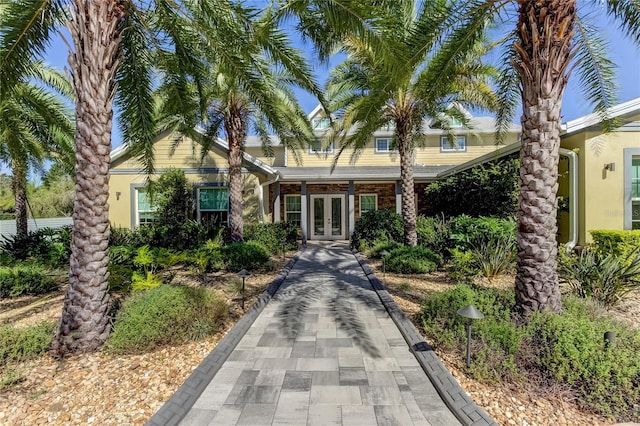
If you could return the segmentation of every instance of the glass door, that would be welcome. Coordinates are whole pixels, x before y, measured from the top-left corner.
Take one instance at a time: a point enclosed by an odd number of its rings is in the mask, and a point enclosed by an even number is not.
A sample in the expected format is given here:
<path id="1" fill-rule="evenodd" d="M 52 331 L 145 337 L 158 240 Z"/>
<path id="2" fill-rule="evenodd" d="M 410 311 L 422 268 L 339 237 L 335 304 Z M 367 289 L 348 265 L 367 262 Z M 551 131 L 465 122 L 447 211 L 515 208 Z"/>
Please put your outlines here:
<path id="1" fill-rule="evenodd" d="M 322 240 L 345 239 L 345 195 L 311 195 L 312 215 L 312 238 Z"/>

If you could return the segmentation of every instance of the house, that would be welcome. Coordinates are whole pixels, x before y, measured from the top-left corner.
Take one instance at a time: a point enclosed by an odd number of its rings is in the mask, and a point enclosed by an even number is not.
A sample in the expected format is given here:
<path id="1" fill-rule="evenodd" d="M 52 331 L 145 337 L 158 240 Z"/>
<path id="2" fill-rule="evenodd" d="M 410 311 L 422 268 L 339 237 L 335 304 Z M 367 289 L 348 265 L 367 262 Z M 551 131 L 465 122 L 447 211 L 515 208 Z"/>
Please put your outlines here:
<path id="1" fill-rule="evenodd" d="M 264 157 L 259 137 L 249 136 L 245 144 L 244 167 L 246 188 L 245 205 L 254 207 L 255 213 L 245 214 L 259 220 L 270 221 L 288 221 L 298 224 L 303 241 L 314 240 L 348 239 L 354 228 L 355 220 L 368 210 L 382 209 L 401 210 L 401 194 L 399 156 L 393 146 L 394 129 L 389 125 L 375 132 L 370 143 L 360 154 L 355 162 L 351 161 L 352 151 L 344 152 L 331 169 L 337 148 L 330 139 L 323 145 L 294 152 L 283 146 L 275 136 L 272 140 L 273 157 Z M 414 173 L 416 205 L 418 213 L 426 211 L 427 203 L 423 188 L 454 167 L 471 162 L 477 158 L 490 156 L 501 148 L 494 143 L 495 121 L 492 117 L 474 117 L 468 112 L 461 109 L 468 119 L 468 127 L 454 121 L 451 126 L 454 137 L 453 143 L 446 137 L 437 120 L 423 120 L 423 140 L 415 154 Z M 186 139 L 170 154 L 176 135 L 165 134 L 159 137 L 155 145 L 157 173 L 171 166 L 183 169 L 196 188 L 196 218 L 200 220 L 212 218 L 226 223 L 227 193 L 227 145 L 220 139 L 201 165 L 199 158 L 199 152 L 192 142 Z M 110 219 L 113 225 L 125 227 L 137 227 L 153 219 L 153 208 L 144 192 L 145 177 L 140 171 L 141 167 L 130 156 L 126 148 L 120 147 L 112 152 L 110 192 Z M 308 115 L 318 136 L 325 135 L 330 123 L 320 106 Z M 514 124 L 509 131 L 506 143 L 517 144 L 520 127 Z"/>

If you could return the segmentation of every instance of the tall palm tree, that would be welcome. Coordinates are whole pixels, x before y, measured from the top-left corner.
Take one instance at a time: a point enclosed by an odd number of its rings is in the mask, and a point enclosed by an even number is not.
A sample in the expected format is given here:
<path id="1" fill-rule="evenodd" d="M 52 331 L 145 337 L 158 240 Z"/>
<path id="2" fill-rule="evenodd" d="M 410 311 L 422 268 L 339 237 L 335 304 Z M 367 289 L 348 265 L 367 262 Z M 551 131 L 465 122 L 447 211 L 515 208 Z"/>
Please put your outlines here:
<path id="1" fill-rule="evenodd" d="M 605 130 L 610 129 L 613 123 L 605 117 L 607 108 L 615 104 L 615 88 L 611 63 L 606 57 L 606 44 L 579 11 L 597 7 L 619 22 L 621 30 L 640 44 L 640 3 L 636 0 L 604 0 L 600 1 L 548 0 L 501 2 L 490 0 L 478 0 L 458 3 L 458 32 L 472 38 L 487 18 L 504 12 L 506 8 L 513 7 L 517 12 L 517 25 L 506 39 L 509 43 L 506 51 L 501 90 L 503 100 L 512 105 L 511 112 L 515 110 L 518 99 L 522 102 L 522 145 L 520 153 L 520 190 L 517 235 L 518 244 L 516 290 L 517 307 L 524 314 L 546 310 L 559 313 L 562 309 L 557 273 L 556 211 L 557 203 L 557 169 L 559 154 L 562 98 L 573 69 L 577 70 L 587 98 L 604 119 Z M 498 117 L 505 124 L 510 114 L 506 113 Z"/>
<path id="2" fill-rule="evenodd" d="M 8 164 L 12 171 L 12 188 L 15 200 L 15 212 L 17 237 L 25 237 L 28 231 L 27 220 L 27 175 L 29 170 L 42 170 L 44 160 L 57 161 L 70 168 L 73 163 L 73 141 L 74 127 L 72 118 L 66 102 L 72 95 L 71 86 L 64 75 L 40 62 L 33 62 L 28 71 L 29 75 L 25 76 L 9 89 L 1 93 L 0 102 L 0 161 Z"/>
<path id="3" fill-rule="evenodd" d="M 466 122 L 464 114 L 451 105 L 494 108 L 496 99 L 488 84 L 493 70 L 478 61 L 484 51 L 477 46 L 465 51 L 453 52 L 440 42 L 448 30 L 451 1 L 420 2 L 416 1 L 389 2 L 377 11 L 377 17 L 371 24 L 380 36 L 373 43 L 386 45 L 386 49 L 377 49 L 357 35 L 345 35 L 342 40 L 342 48 L 348 55 L 348 59 L 333 70 L 328 84 L 329 92 L 340 119 L 339 135 L 344 135 L 341 147 L 335 160 L 348 148 L 353 148 L 352 161 L 356 160 L 359 154 L 371 140 L 373 132 L 391 122 L 395 130 L 394 141 L 399 155 L 402 186 L 402 210 L 405 245 L 417 246 L 413 169 L 415 148 L 424 142 L 423 131 L 423 118 L 430 117 L 437 119 L 446 130 L 448 117 Z M 450 63 L 446 74 L 440 72 L 442 61 Z"/>
<path id="4" fill-rule="evenodd" d="M 202 53 L 207 65 L 208 79 L 203 89 L 195 90 L 195 85 L 191 85 L 193 101 L 188 104 L 193 108 L 185 108 L 185 102 L 175 103 L 170 85 L 161 87 L 163 112 L 161 122 L 168 123 L 170 128 L 192 137 L 200 142 L 203 156 L 210 150 L 218 137 L 224 136 L 228 141 L 230 227 L 232 240 L 239 241 L 243 240 L 242 187 L 241 163 L 246 137 L 251 129 L 261 137 L 264 154 L 272 153 L 270 133 L 274 132 L 282 142 L 295 156 L 300 149 L 307 147 L 314 138 L 310 123 L 291 90 L 294 86 L 307 90 L 322 100 L 324 94 L 315 82 L 310 69 L 299 51 L 292 48 L 284 31 L 276 26 L 277 20 L 271 8 L 267 8 L 258 15 L 258 11 L 238 5 L 238 20 L 242 20 L 242 16 L 253 16 L 252 20 L 243 20 L 244 26 L 236 36 L 244 41 L 240 44 L 250 74 L 237 72 L 237 58 L 242 54 L 229 48 L 226 55 L 219 55 L 206 47 Z M 212 25 L 207 31 L 207 37 L 216 37 L 219 29 Z M 198 123 L 206 130 L 203 136 L 194 130 L 193 123 Z"/>
<path id="5" fill-rule="evenodd" d="M 152 171 L 153 141 L 155 128 L 152 95 L 154 81 L 153 66 L 166 60 L 165 51 L 169 50 L 181 59 L 172 64 L 176 81 L 180 83 L 197 72 L 199 59 L 192 55 L 191 44 L 205 42 L 218 52 L 225 54 L 227 48 L 240 42 L 233 37 L 241 25 L 230 12 L 234 7 L 229 0 L 217 0 L 211 3 L 159 0 L 150 2 L 124 1 L 59 0 L 17 0 L 3 7 L 0 17 L 0 96 L 13 85 L 28 67 L 28 59 L 41 55 L 59 26 L 66 25 L 71 33 L 69 63 L 75 95 L 76 130 L 75 139 L 76 164 L 75 169 L 76 191 L 73 217 L 74 221 L 69 280 L 62 314 L 52 348 L 59 355 L 98 349 L 106 339 L 110 330 L 109 318 L 108 263 L 109 220 L 108 187 L 114 98 L 122 111 L 123 135 L 137 157 L 145 161 L 147 171 Z M 221 29 L 217 38 L 204 41 L 193 18 L 196 14 L 209 16 Z M 226 32 L 227 27 L 236 31 Z"/>

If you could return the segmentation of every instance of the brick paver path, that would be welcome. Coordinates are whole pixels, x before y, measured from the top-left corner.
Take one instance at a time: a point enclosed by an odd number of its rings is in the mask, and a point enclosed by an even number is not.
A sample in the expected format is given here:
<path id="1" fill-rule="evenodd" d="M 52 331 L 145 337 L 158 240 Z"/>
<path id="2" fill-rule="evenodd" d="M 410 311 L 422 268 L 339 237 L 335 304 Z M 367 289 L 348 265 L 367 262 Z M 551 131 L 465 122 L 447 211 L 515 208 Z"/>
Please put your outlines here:
<path id="1" fill-rule="evenodd" d="M 181 425 L 333 425 L 460 425 L 445 405 L 411 352 L 403 337 L 383 306 L 355 258 L 344 244 L 310 245 L 303 253 L 276 294 L 235 348 L 183 420 Z"/>

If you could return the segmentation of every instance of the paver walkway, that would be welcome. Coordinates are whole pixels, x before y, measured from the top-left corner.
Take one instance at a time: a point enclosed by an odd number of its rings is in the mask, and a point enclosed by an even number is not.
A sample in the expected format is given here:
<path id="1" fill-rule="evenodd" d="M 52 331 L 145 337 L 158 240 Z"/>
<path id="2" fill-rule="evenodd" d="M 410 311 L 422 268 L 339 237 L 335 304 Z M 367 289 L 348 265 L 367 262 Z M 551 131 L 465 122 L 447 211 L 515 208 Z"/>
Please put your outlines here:
<path id="1" fill-rule="evenodd" d="M 399 330 L 385 309 L 355 257 L 344 244 L 308 245 L 276 293 L 232 352 L 182 421 L 181 425 L 267 425 L 278 424 L 301 425 L 460 425 L 442 400 L 412 353 Z"/>

